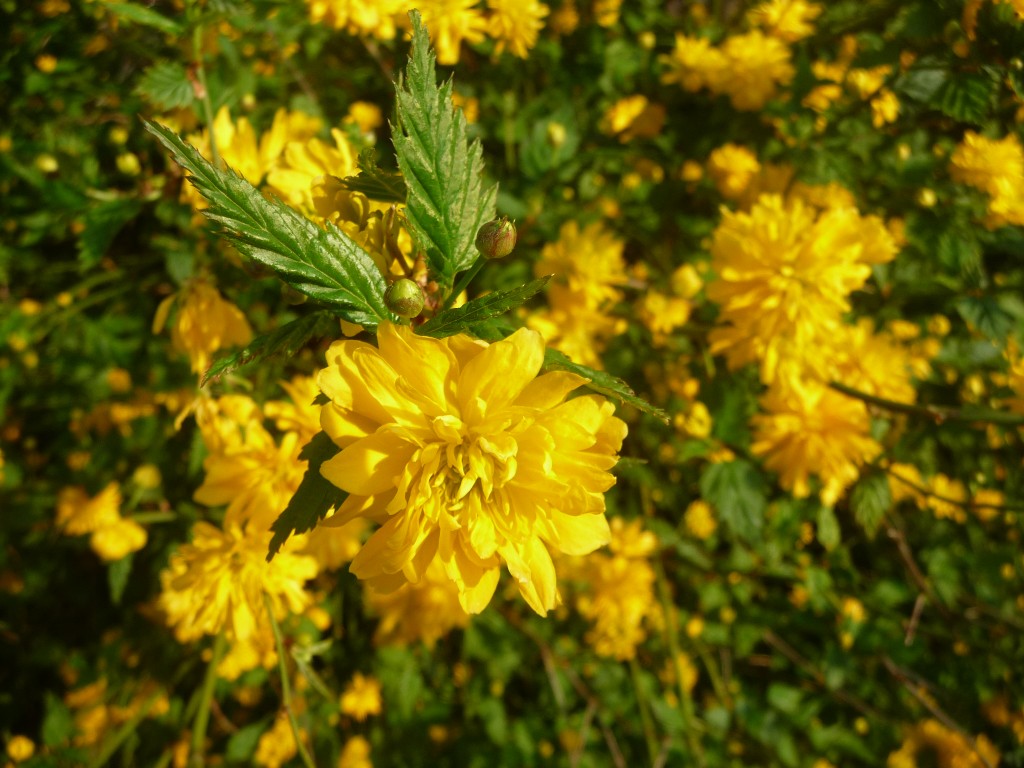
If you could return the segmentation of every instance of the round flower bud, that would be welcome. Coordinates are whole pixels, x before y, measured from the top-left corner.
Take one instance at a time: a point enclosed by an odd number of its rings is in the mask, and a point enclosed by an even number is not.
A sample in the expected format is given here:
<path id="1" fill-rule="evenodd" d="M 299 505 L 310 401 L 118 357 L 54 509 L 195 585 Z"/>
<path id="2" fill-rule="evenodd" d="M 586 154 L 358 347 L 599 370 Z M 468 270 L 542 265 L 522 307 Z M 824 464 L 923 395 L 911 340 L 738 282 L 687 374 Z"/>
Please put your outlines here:
<path id="1" fill-rule="evenodd" d="M 517 235 L 515 225 L 506 217 L 485 223 L 478 231 L 475 242 L 477 250 L 488 259 L 501 259 L 511 253 L 515 246 Z"/>
<path id="2" fill-rule="evenodd" d="M 424 298 L 423 293 L 419 286 L 411 280 L 402 278 L 390 285 L 385 292 L 385 302 L 388 308 L 400 317 L 411 318 L 418 316 L 424 307 Z"/>

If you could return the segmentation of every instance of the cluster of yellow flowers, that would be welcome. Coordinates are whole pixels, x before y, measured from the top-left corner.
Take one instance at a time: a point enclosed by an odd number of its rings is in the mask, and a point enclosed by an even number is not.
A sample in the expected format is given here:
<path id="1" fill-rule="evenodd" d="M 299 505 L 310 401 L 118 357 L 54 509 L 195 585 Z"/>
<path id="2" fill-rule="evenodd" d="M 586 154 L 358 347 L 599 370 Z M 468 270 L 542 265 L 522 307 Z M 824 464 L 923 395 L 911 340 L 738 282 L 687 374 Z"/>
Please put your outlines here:
<path id="1" fill-rule="evenodd" d="M 495 41 L 494 54 L 499 55 L 506 50 L 520 58 L 527 58 L 530 49 L 534 47 L 549 11 L 548 6 L 536 0 L 487 0 L 486 16 L 476 0 L 306 0 L 313 22 L 324 23 L 353 35 L 384 40 L 393 40 L 397 31 L 408 27 L 407 13 L 416 8 L 430 29 L 439 64 L 454 65 L 459 61 L 462 43 L 478 44 L 488 36 Z"/>
<path id="2" fill-rule="evenodd" d="M 994 519 L 1005 502 L 1003 494 L 992 489 L 981 489 L 972 495 L 963 483 L 942 473 L 937 473 L 926 479 L 922 477 L 920 470 L 912 464 L 893 462 L 887 466 L 891 496 L 895 505 L 907 500 L 923 511 L 931 511 L 937 519 L 949 519 L 962 524 L 967 521 L 967 509 L 971 510 L 979 520 L 986 521 Z"/>
<path id="3" fill-rule="evenodd" d="M 861 100 L 868 100 L 872 113 L 872 124 L 877 128 L 896 121 L 900 110 L 900 102 L 895 93 L 885 85 L 893 69 L 886 65 L 870 68 L 853 68 L 851 65 L 858 51 L 858 43 L 855 37 L 847 36 L 841 39 L 836 58 L 831 61 L 818 60 L 812 63 L 812 73 L 821 84 L 814 87 L 803 99 L 803 105 L 822 114 L 849 95 Z M 824 124 L 824 116 L 817 122 L 820 129 Z"/>
<path id="4" fill-rule="evenodd" d="M 1008 225 L 1024 225 L 1024 150 L 1017 135 L 1011 133 L 999 140 L 989 139 L 973 131 L 968 131 L 950 158 L 952 176 L 956 180 L 969 185 L 989 195 L 987 226 L 993 229 Z"/>
<path id="5" fill-rule="evenodd" d="M 113 481 L 94 497 L 90 498 L 84 489 L 78 486 L 63 488 L 58 498 L 56 524 L 67 535 L 90 535 L 90 547 L 106 562 L 117 561 L 145 546 L 148 538 L 146 529 L 130 518 L 123 518 L 120 513 L 122 498 L 120 487 Z"/>
<path id="6" fill-rule="evenodd" d="M 528 326 L 539 332 L 548 344 L 584 365 L 601 368 L 600 355 L 608 339 L 626 329 L 626 319 L 613 316 L 612 309 L 623 299 L 621 288 L 627 281 L 623 251 L 624 243 L 598 221 L 581 228 L 575 220 L 562 225 L 558 241 L 544 246 L 534 269 L 535 276 L 555 275 L 548 293 L 549 310 L 531 314 L 527 319 Z"/>
<path id="7" fill-rule="evenodd" d="M 999 765 L 1000 753 L 985 735 L 980 735 L 971 741 L 966 736 L 947 727 L 936 720 L 930 719 L 917 724 L 907 732 L 904 742 L 899 750 L 890 754 L 887 761 L 887 768 L 916 768 L 920 765 L 934 765 L 938 768 L 980 768 Z"/>

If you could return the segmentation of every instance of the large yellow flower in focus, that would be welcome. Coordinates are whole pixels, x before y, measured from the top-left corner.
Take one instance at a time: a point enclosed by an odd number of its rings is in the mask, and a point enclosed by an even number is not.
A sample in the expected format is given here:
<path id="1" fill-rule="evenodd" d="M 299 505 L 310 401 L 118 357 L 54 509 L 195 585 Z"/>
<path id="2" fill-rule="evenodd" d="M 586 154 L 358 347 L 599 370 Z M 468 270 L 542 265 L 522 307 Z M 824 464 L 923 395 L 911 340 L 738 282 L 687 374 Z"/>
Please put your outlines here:
<path id="1" fill-rule="evenodd" d="M 324 477 L 350 494 L 331 522 L 340 525 L 361 516 L 382 523 L 351 564 L 351 571 L 379 591 L 389 592 L 423 577 L 434 558 L 440 559 L 448 578 L 457 583 L 462 608 L 471 614 L 483 611 L 494 593 L 503 561 L 532 609 L 543 615 L 559 603 L 551 551 L 587 555 L 610 540 L 603 493 L 616 482 L 610 472 L 627 429 L 608 401 L 593 395 L 564 399 L 587 380 L 567 372 L 540 373 L 545 348 L 540 334 L 525 328 L 492 345 L 460 335 L 440 340 L 415 335 L 409 327 L 382 325 L 378 330 L 379 348 L 352 340 L 336 341 L 327 352 L 328 367 L 319 373 L 318 384 L 331 402 L 322 409 L 322 427 L 342 450 L 320 468 Z"/>

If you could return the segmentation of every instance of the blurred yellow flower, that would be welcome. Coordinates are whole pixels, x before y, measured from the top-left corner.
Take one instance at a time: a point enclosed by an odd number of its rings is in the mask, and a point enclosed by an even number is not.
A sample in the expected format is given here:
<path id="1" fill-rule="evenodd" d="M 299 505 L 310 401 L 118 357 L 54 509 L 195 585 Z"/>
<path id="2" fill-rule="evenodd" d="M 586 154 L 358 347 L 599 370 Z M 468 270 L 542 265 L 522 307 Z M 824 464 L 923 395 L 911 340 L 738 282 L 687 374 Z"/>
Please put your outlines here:
<path id="1" fill-rule="evenodd" d="M 491 11 L 488 21 L 487 33 L 496 40 L 495 55 L 499 55 L 507 48 L 510 53 L 520 58 L 527 58 L 529 51 L 536 43 L 538 35 L 544 24 L 543 20 L 549 13 L 549 7 L 537 0 L 487 0 L 488 7 Z"/>
<path id="2" fill-rule="evenodd" d="M 802 0 L 769 0 L 755 7 L 747 15 L 750 22 L 761 27 L 770 34 L 786 42 L 793 42 L 812 35 L 815 29 L 812 23 L 822 12 L 822 6 Z"/>
<path id="3" fill-rule="evenodd" d="M 684 523 L 688 532 L 696 538 L 703 540 L 708 538 L 714 534 L 717 528 L 717 523 L 712 509 L 708 503 L 702 500 L 695 500 L 689 504 L 684 514 Z"/>
<path id="4" fill-rule="evenodd" d="M 463 609 L 476 614 L 487 605 L 497 585 L 500 565 L 504 561 L 529 605 L 542 615 L 559 603 L 555 572 L 549 550 L 586 555 L 609 540 L 603 495 L 616 481 L 610 473 L 626 430 L 610 403 L 593 395 L 562 401 L 585 380 L 564 371 L 538 376 L 545 351 L 540 335 L 523 328 L 505 340 L 489 344 L 460 335 L 440 340 L 416 335 L 407 327 L 384 324 L 378 330 L 379 348 L 349 340 L 335 342 L 328 351 L 327 368 L 319 373 L 318 384 L 331 401 L 322 412 L 322 426 L 342 451 L 320 467 L 324 477 L 350 494 L 333 520 L 339 525 L 362 516 L 382 523 L 351 564 L 351 571 L 382 592 L 391 592 L 407 582 L 419 582 L 435 557 L 443 563 L 447 576 L 458 585 Z"/>
<path id="5" fill-rule="evenodd" d="M 288 715 L 283 711 L 278 713 L 271 727 L 260 736 L 253 759 L 254 764 L 268 768 L 280 768 L 291 760 L 297 753 L 297 746 Z"/>
<path id="6" fill-rule="evenodd" d="M 619 100 L 608 109 L 602 122 L 602 129 L 610 135 L 617 136 L 620 142 L 626 143 L 636 138 L 652 138 L 660 134 L 666 119 L 666 111 L 664 106 L 651 102 L 640 93 Z"/>
<path id="7" fill-rule="evenodd" d="M 111 482 L 96 496 L 90 499 L 83 488 L 76 486 L 62 489 L 58 497 L 56 523 L 66 535 L 90 534 L 103 527 L 117 523 L 120 519 L 121 493 L 117 482 Z"/>
<path id="8" fill-rule="evenodd" d="M 104 562 L 113 562 L 121 559 L 131 553 L 142 549 L 148 541 L 147 531 L 140 525 L 131 519 L 121 518 L 115 522 L 97 529 L 90 536 L 90 546 Z"/>
<path id="9" fill-rule="evenodd" d="M 984 734 L 971 739 L 962 733 L 951 730 L 936 720 L 926 720 L 908 729 L 901 748 L 889 755 L 886 764 L 887 768 L 918 768 L 918 754 L 925 751 L 937 768 L 984 768 L 988 766 L 997 766 L 1000 762 L 1000 752 Z"/>
<path id="10" fill-rule="evenodd" d="M 1024 150 L 1018 137 L 1012 133 L 999 140 L 989 139 L 972 131 L 967 131 L 962 142 L 958 145 L 950 157 L 951 173 L 954 179 L 983 191 L 990 197 L 988 227 L 995 228 L 1005 225 L 1024 225 Z"/>
<path id="11" fill-rule="evenodd" d="M 379 681 L 372 677 L 368 677 L 356 672 L 340 697 L 339 704 L 342 713 L 352 717 L 361 722 L 371 715 L 379 715 L 382 711 L 381 688 Z"/>
<path id="12" fill-rule="evenodd" d="M 437 55 L 437 62 L 442 65 L 451 66 L 458 63 L 462 41 L 472 44 L 482 42 L 488 23 L 477 7 L 477 0 L 418 0 L 416 6 L 420 12 Z"/>
<path id="13" fill-rule="evenodd" d="M 6 748 L 8 757 L 15 763 L 23 762 L 31 758 L 35 752 L 35 745 L 33 741 L 24 735 L 14 735 L 8 740 Z"/>
<path id="14" fill-rule="evenodd" d="M 711 151 L 708 160 L 708 173 L 723 197 L 732 200 L 739 199 L 755 176 L 759 173 L 761 166 L 753 152 L 745 147 L 728 143 Z"/>
<path id="15" fill-rule="evenodd" d="M 344 29 L 348 34 L 364 37 L 373 37 L 380 40 L 392 40 L 395 36 L 397 26 L 405 22 L 404 15 L 413 5 L 407 0 L 306 0 L 311 20 L 316 23 L 325 23 L 337 30 Z"/>
<path id="16" fill-rule="evenodd" d="M 339 759 L 338 768 L 374 768 L 370 758 L 371 754 L 371 746 L 365 737 L 357 735 L 347 739 Z"/>
<path id="17" fill-rule="evenodd" d="M 407 645 L 420 642 L 432 648 L 438 640 L 454 629 L 468 627 L 470 616 L 460 604 L 458 587 L 446 574 L 440 560 L 434 559 L 419 583 L 409 583 L 390 593 L 382 594 L 369 589 L 366 596 L 370 606 L 380 619 L 373 641 L 379 645 Z"/>

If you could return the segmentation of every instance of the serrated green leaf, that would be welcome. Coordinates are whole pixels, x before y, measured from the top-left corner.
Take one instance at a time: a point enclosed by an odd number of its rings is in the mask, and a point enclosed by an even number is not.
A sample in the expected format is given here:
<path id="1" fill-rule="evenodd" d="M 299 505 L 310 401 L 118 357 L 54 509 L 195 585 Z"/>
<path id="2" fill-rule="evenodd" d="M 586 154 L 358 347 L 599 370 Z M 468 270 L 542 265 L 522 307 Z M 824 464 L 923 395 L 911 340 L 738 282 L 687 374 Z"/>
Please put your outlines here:
<path id="1" fill-rule="evenodd" d="M 734 535 L 746 541 L 753 541 L 759 536 L 764 524 L 764 513 L 766 505 L 766 492 L 764 479 L 755 467 L 747 461 L 739 460 L 730 462 L 711 464 L 704 471 L 700 480 L 701 497 L 714 507 L 721 519 Z"/>
<path id="2" fill-rule="evenodd" d="M 147 69 L 143 74 L 136 89 L 137 92 L 158 108 L 162 110 L 170 110 L 191 105 L 195 99 L 195 93 L 186 69 L 181 63 L 172 61 L 161 61 Z"/>
<path id="3" fill-rule="evenodd" d="M 122 599 L 123 595 L 128 583 L 128 578 L 131 572 L 133 557 L 131 553 L 119 560 L 112 562 L 108 567 L 108 582 L 111 596 L 111 600 L 114 605 L 119 605 Z"/>
<path id="4" fill-rule="evenodd" d="M 406 203 L 408 191 L 404 179 L 401 175 L 384 170 L 377 166 L 373 148 L 367 148 L 360 153 L 357 160 L 357 165 L 361 171 L 358 175 L 350 176 L 337 180 L 344 188 L 364 194 L 370 199 L 382 202 Z"/>
<path id="5" fill-rule="evenodd" d="M 143 5 L 126 2 L 112 2 L 108 0 L 104 0 L 103 5 L 104 9 L 126 22 L 135 23 L 150 27 L 169 35 L 180 36 L 184 34 L 185 29 L 183 25 Z"/>
<path id="6" fill-rule="evenodd" d="M 273 536 L 270 542 L 267 560 L 271 560 L 293 533 L 301 533 L 311 530 L 330 510 L 343 502 L 347 494 L 324 478 L 319 471 L 323 463 L 341 451 L 324 432 L 320 432 L 301 450 L 299 458 L 308 462 L 308 467 L 298 488 L 285 509 L 271 526 Z"/>
<path id="7" fill-rule="evenodd" d="M 146 127 L 174 156 L 177 162 L 189 172 L 191 182 L 210 204 L 202 213 L 224 227 L 226 237 L 245 255 L 273 269 L 294 289 L 322 303 L 331 305 L 343 319 L 373 329 L 382 321 L 397 319 L 385 308 L 383 297 L 386 287 L 384 278 L 370 256 L 359 245 L 330 222 L 324 230 L 275 198 L 270 201 L 234 170 L 218 170 L 192 146 L 165 127 L 146 121 Z"/>
<path id="8" fill-rule="evenodd" d="M 818 541 L 826 551 L 832 551 L 841 543 L 841 531 L 839 523 L 834 511 L 830 506 L 823 505 L 819 507 L 816 522 L 817 537 Z"/>
<path id="9" fill-rule="evenodd" d="M 120 230 L 140 213 L 142 206 L 139 200 L 128 198 L 103 201 L 90 209 L 85 215 L 83 221 L 84 226 L 77 243 L 80 261 L 83 267 L 90 268 L 98 264 Z"/>
<path id="10" fill-rule="evenodd" d="M 545 351 L 544 371 L 564 370 L 583 376 L 589 380 L 585 386 L 593 391 L 634 407 L 642 412 L 652 415 L 667 424 L 669 419 L 666 413 L 637 396 L 626 382 L 605 372 L 596 370 L 573 362 L 568 356 L 556 350 L 549 348 Z"/>
<path id="11" fill-rule="evenodd" d="M 880 474 L 873 474 L 861 479 L 853 489 L 850 499 L 850 504 L 856 521 L 862 527 L 869 538 L 874 538 L 884 518 L 892 503 L 891 492 L 887 476 Z"/>
<path id="12" fill-rule="evenodd" d="M 551 276 L 545 276 L 513 289 L 497 291 L 469 302 L 461 307 L 445 310 L 416 329 L 417 334 L 441 339 L 462 332 L 472 332 L 475 324 L 480 323 L 501 315 L 521 305 L 537 294 L 545 287 Z"/>
<path id="13" fill-rule="evenodd" d="M 312 338 L 338 331 L 338 321 L 331 312 L 319 311 L 300 317 L 269 333 L 256 338 L 242 350 L 219 357 L 206 372 L 201 383 L 204 386 L 211 380 L 253 362 L 281 356 L 292 356 Z"/>
<path id="14" fill-rule="evenodd" d="M 979 124 L 988 117 L 991 105 L 998 89 L 998 83 L 983 74 L 958 74 L 947 79 L 933 96 L 932 103 L 945 114 L 957 120 Z"/>
<path id="15" fill-rule="evenodd" d="M 435 57 L 429 48 L 429 40 L 418 11 L 410 12 L 413 25 L 413 43 L 405 74 L 396 83 L 397 124 L 392 131 L 399 166 L 408 188 L 406 215 L 413 238 L 426 255 L 429 266 L 440 283 L 450 287 L 455 274 L 470 267 L 478 257 L 473 241 L 481 224 L 494 218 L 497 190 L 495 185 L 484 188 L 482 150 L 479 140 L 469 144 L 465 115 L 450 102 L 453 86 L 450 79 L 438 88 L 436 81 Z"/>
<path id="16" fill-rule="evenodd" d="M 1004 310 L 995 298 L 988 296 L 981 297 L 963 297 L 955 302 L 955 307 L 963 319 L 974 329 L 988 338 L 1003 342 L 1014 325 L 1013 316 Z"/>
<path id="17" fill-rule="evenodd" d="M 944 63 L 935 59 L 921 61 L 912 69 L 904 74 L 896 83 L 896 89 L 911 99 L 922 102 L 929 102 L 943 86 L 949 75 Z"/>

